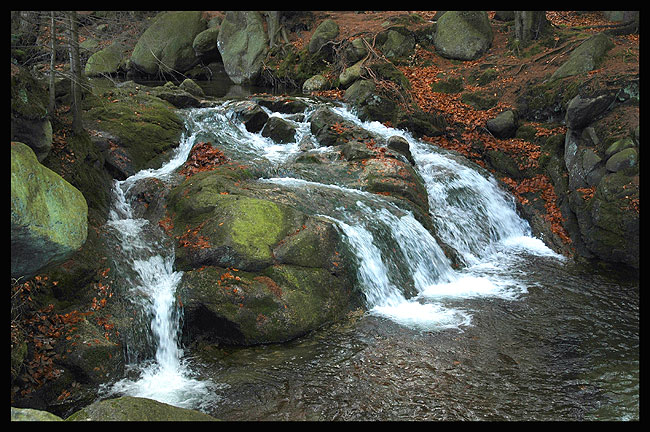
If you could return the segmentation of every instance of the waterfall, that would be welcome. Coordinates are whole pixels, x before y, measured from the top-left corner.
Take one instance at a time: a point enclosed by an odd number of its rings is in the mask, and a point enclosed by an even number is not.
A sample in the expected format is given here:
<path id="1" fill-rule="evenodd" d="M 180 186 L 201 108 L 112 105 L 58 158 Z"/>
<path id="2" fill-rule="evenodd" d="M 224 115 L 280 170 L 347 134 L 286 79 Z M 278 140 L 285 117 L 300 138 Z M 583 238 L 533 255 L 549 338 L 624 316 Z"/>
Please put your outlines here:
<path id="1" fill-rule="evenodd" d="M 462 299 L 485 297 L 516 299 L 526 292 L 526 287 L 511 270 L 520 253 L 558 257 L 539 240 L 532 237 L 528 224 L 516 214 L 513 198 L 501 190 L 492 177 L 455 155 L 417 140 L 405 132 L 392 129 L 376 122 L 363 122 L 345 108 L 334 108 L 339 115 L 384 138 L 399 134 L 408 141 L 416 163 L 415 168 L 424 181 L 428 193 L 432 219 L 439 238 L 456 252 L 465 267 L 455 270 L 436 239 L 410 212 L 400 208 L 386 197 L 339 185 L 298 178 L 267 176 L 258 180 L 292 190 L 304 211 L 329 220 L 337 227 L 357 262 L 357 279 L 370 313 L 403 325 L 427 329 L 461 328 L 471 324 L 472 312 L 462 305 Z M 295 143 L 279 145 L 257 133 L 250 133 L 229 111 L 229 101 L 215 107 L 186 110 L 186 134 L 171 160 L 156 170 L 143 170 L 114 185 L 114 201 L 107 226 L 114 234 L 117 244 L 115 257 L 130 305 L 140 318 L 134 322 L 134 332 L 125 342 L 129 369 L 135 374 L 117 382 L 109 389 L 110 393 L 147 397 L 175 405 L 195 408 L 202 403 L 211 404 L 217 396 L 213 382 L 195 380 L 179 343 L 182 312 L 174 295 L 183 273 L 174 270 L 174 247 L 158 226 L 136 216 L 131 204 L 133 187 L 144 179 L 153 178 L 165 181 L 187 158 L 195 141 L 211 142 L 234 160 L 257 167 L 260 172 L 281 172 L 294 155 L 300 154 L 299 142 L 311 134 L 308 120 L 294 120 L 297 132 Z M 331 149 L 315 147 L 317 151 L 327 152 Z"/>
<path id="2" fill-rule="evenodd" d="M 135 373 L 135 377 L 122 379 L 103 391 L 109 394 L 123 394 L 154 399 L 177 406 L 194 408 L 213 401 L 215 395 L 210 391 L 215 387 L 211 382 L 195 380 L 183 356 L 183 351 L 179 345 L 180 323 L 182 312 L 176 297 L 176 288 L 182 278 L 182 272 L 174 270 L 174 247 L 157 226 L 146 219 L 135 217 L 130 192 L 136 183 L 147 178 L 166 180 L 187 158 L 196 138 L 196 133 L 183 138 L 171 159 L 159 169 L 145 169 L 122 181 L 115 181 L 113 189 L 114 201 L 106 226 L 113 232 L 116 243 L 114 260 L 122 275 L 125 294 L 134 312 L 133 333 L 125 342 L 127 368 Z M 148 359 L 147 350 L 155 349 L 155 357 Z"/>
<path id="3" fill-rule="evenodd" d="M 341 220 L 336 221 L 360 261 L 358 272 L 371 313 L 386 317 L 408 326 L 427 329 L 460 328 L 471 323 L 471 312 L 457 305 L 459 300 L 482 297 L 508 299 L 516 299 L 527 292 L 526 287 L 511 269 L 520 258 L 520 253 L 564 259 L 539 240 L 533 237 L 528 223 L 516 213 L 514 198 L 502 190 L 490 174 L 456 154 L 427 144 L 413 138 L 409 133 L 393 129 L 375 121 L 363 122 L 345 107 L 333 109 L 347 120 L 386 139 L 396 134 L 407 140 L 415 162 L 415 168 L 424 181 L 428 193 L 431 215 L 439 238 L 455 251 L 465 266 L 462 270 L 454 270 L 435 240 L 411 214 L 397 218 L 391 212 L 366 210 L 372 220 L 384 224 L 407 259 L 399 269 L 411 273 L 417 295 L 407 298 L 403 291 L 383 275 L 389 271 L 383 263 L 387 258 L 379 254 L 376 246 L 377 240 L 368 230 L 368 225 L 363 223 L 349 224 Z"/>

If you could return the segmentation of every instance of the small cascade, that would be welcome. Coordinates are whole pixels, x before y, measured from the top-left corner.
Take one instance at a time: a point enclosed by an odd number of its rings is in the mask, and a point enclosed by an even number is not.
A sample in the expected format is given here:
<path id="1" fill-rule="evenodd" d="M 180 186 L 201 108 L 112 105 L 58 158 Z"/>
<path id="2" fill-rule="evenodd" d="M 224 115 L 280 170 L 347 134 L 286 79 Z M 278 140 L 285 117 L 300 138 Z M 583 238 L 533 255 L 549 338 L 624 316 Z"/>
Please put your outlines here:
<path id="1" fill-rule="evenodd" d="M 185 161 L 195 140 L 195 134 L 183 139 L 172 159 L 157 170 L 143 170 L 122 181 L 116 181 L 113 188 L 114 200 L 107 226 L 114 234 L 116 252 L 113 259 L 122 277 L 122 288 L 135 316 L 131 335 L 125 338 L 125 355 L 128 362 L 127 368 L 135 375 L 121 380 L 104 390 L 110 394 L 123 394 L 149 398 L 181 407 L 196 407 L 210 400 L 209 393 L 212 383 L 193 379 L 191 371 L 183 357 L 183 351 L 179 345 L 180 325 L 182 311 L 176 299 L 176 288 L 182 278 L 182 272 L 174 270 L 174 247 L 157 226 L 146 219 L 136 217 L 132 203 L 131 190 L 137 182 L 147 178 L 166 179 Z"/>

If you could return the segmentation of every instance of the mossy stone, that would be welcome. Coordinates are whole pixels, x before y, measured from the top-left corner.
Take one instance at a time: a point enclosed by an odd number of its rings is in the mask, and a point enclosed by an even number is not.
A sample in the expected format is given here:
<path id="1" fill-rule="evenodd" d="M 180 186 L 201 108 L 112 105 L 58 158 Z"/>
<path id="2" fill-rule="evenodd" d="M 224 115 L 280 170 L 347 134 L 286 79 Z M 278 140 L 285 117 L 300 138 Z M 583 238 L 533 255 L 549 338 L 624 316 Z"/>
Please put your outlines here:
<path id="1" fill-rule="evenodd" d="M 76 412 L 67 418 L 66 421 L 218 421 L 215 418 L 198 411 L 184 408 L 177 407 L 150 399 L 137 397 L 124 396 L 114 399 L 109 399 L 96 402 Z"/>
<path id="2" fill-rule="evenodd" d="M 45 265 L 64 259 L 82 246 L 87 237 L 88 219 L 88 206 L 82 193 L 50 169 L 40 164 L 32 150 L 26 144 L 11 142 L 11 207 L 12 277 L 32 275 Z"/>

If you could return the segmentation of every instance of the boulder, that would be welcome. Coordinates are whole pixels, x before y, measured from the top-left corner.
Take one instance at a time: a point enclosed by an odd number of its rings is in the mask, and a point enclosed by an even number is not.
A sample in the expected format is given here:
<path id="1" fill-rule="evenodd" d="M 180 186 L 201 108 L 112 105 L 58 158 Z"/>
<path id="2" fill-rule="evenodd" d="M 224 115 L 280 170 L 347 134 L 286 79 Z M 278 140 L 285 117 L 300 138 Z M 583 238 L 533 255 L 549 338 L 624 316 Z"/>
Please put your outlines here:
<path id="1" fill-rule="evenodd" d="M 192 45 L 195 52 L 197 56 L 208 56 L 212 54 L 218 54 L 217 42 L 220 28 L 218 27 L 212 27 L 205 30 L 198 34 L 195 38 Z"/>
<path id="2" fill-rule="evenodd" d="M 304 112 L 308 105 L 301 100 L 289 97 L 277 96 L 257 96 L 252 99 L 255 101 L 261 106 L 265 107 L 274 112 L 289 114 L 296 114 Z"/>
<path id="3" fill-rule="evenodd" d="M 511 138 L 515 136 L 518 126 L 518 119 L 516 114 L 513 110 L 508 110 L 503 112 L 493 119 L 487 121 L 486 124 L 487 129 L 497 138 L 502 139 Z"/>
<path id="4" fill-rule="evenodd" d="M 348 270 L 338 254 L 343 248 L 341 236 L 331 221 L 308 215 L 286 203 L 292 200 L 276 196 L 272 198 L 260 183 L 226 165 L 213 170 L 196 174 L 170 191 L 168 206 L 177 242 L 176 266 L 184 272 L 178 291 L 184 306 L 184 336 L 193 341 L 197 337 L 215 342 L 245 345 L 288 341 L 337 320 L 350 310 L 352 283 Z"/>
<path id="5" fill-rule="evenodd" d="M 330 19 L 326 19 L 317 27 L 312 36 L 309 42 L 308 49 L 311 54 L 318 52 L 327 42 L 332 41 L 338 36 L 339 32 L 339 26 L 334 20 Z"/>
<path id="6" fill-rule="evenodd" d="M 261 132 L 262 136 L 271 138 L 274 142 L 282 144 L 293 142 L 295 141 L 296 127 L 288 121 L 276 116 L 271 116 L 267 122 Z"/>
<path id="7" fill-rule="evenodd" d="M 21 141 L 32 148 L 39 161 L 43 161 L 48 154 L 52 146 L 52 127 L 47 115 L 48 97 L 46 90 L 26 69 L 12 64 L 11 69 L 11 141 Z"/>
<path id="8" fill-rule="evenodd" d="M 394 100 L 384 95 L 378 93 L 375 83 L 371 80 L 356 80 L 346 91 L 344 97 L 347 102 L 354 106 L 357 111 L 359 118 L 363 120 L 373 120 L 381 122 L 394 122 L 398 113 L 397 104 Z"/>
<path id="9" fill-rule="evenodd" d="M 639 200 L 638 186 L 639 176 L 628 176 L 622 171 L 605 175 L 599 183 L 592 198 L 588 201 L 575 197 L 572 201 L 580 228 L 581 238 L 590 253 L 601 260 L 612 263 L 622 263 L 634 268 L 639 268 L 640 233 L 639 228 L 639 213 L 630 208 L 633 200 Z"/>
<path id="10" fill-rule="evenodd" d="M 599 33 L 584 41 L 583 43 L 573 50 L 568 60 L 557 69 L 551 77 L 551 80 L 561 79 L 566 77 L 580 74 L 588 72 L 597 68 L 604 58 L 605 54 L 615 45 L 605 33 Z"/>
<path id="11" fill-rule="evenodd" d="M 598 116 L 606 111 L 614 101 L 615 95 L 608 93 L 604 93 L 599 95 L 587 96 L 577 95 L 571 99 L 566 108 L 565 123 L 568 128 L 576 130 L 582 129 L 595 120 Z"/>
<path id="12" fill-rule="evenodd" d="M 188 78 L 179 84 L 179 88 L 185 91 L 198 98 L 205 97 L 205 94 L 203 90 L 196 82 Z"/>
<path id="13" fill-rule="evenodd" d="M 383 55 L 391 61 L 395 61 L 401 59 L 407 59 L 414 54 L 416 40 L 412 32 L 403 26 L 397 26 L 381 32 L 377 34 L 376 43 Z"/>
<path id="14" fill-rule="evenodd" d="M 186 90 L 190 87 L 187 84 L 182 87 L 180 86 L 176 86 L 171 82 L 167 82 L 165 85 L 156 87 L 152 89 L 151 93 L 157 97 L 168 102 L 175 107 L 182 109 L 187 108 L 200 107 L 201 103 L 196 95 Z"/>
<path id="15" fill-rule="evenodd" d="M 161 74 L 184 72 L 196 64 L 198 60 L 194 52 L 193 43 L 197 35 L 206 29 L 206 24 L 200 11 L 168 11 L 158 15 L 153 22 L 141 36 L 133 50 L 131 57 L 130 67 L 140 73 L 150 76 Z"/>
<path id="16" fill-rule="evenodd" d="M 611 156 L 607 161 L 606 166 L 607 170 L 613 172 L 617 172 L 626 168 L 631 168 L 637 164 L 638 158 L 637 150 L 633 148 L 627 148 L 620 151 Z"/>
<path id="17" fill-rule="evenodd" d="M 434 43 L 437 52 L 444 57 L 461 60 L 473 60 L 479 57 L 491 47 L 493 35 L 487 12 L 483 11 L 448 11 L 441 16 L 437 23 L 437 30 L 434 39 Z"/>
<path id="18" fill-rule="evenodd" d="M 629 137 L 620 139 L 611 144 L 605 151 L 605 157 L 608 158 L 614 154 L 628 148 L 634 147 L 634 140 Z M 638 126 L 637 129 L 638 132 Z"/>
<path id="19" fill-rule="evenodd" d="M 411 165 L 415 165 L 415 161 L 410 151 L 410 146 L 407 140 L 400 136 L 391 136 L 388 140 L 387 144 L 387 148 L 394 150 L 404 155 Z"/>
<path id="20" fill-rule="evenodd" d="M 11 421 L 63 421 L 63 419 L 49 412 L 40 410 L 25 408 L 17 408 L 11 407 Z"/>
<path id="21" fill-rule="evenodd" d="M 621 117 L 620 107 L 614 95 L 615 90 L 611 91 L 595 90 L 588 94 L 578 95 L 569 102 L 566 112 L 567 130 L 564 145 L 564 163 L 568 176 L 566 182 L 568 229 L 578 256 L 597 259 L 611 263 L 621 263 L 634 268 L 639 268 L 639 154 L 634 142 L 635 116 Z M 621 135 L 621 127 L 618 123 L 622 117 L 632 136 Z M 613 123 L 619 125 L 614 129 L 610 128 Z"/>
<path id="22" fill-rule="evenodd" d="M 363 64 L 363 59 L 353 65 L 344 69 L 339 76 L 339 83 L 342 88 L 346 88 L 350 86 L 350 85 L 361 77 L 362 68 Z"/>
<path id="23" fill-rule="evenodd" d="M 352 140 L 364 140 L 373 138 L 373 135 L 366 130 L 346 120 L 327 107 L 321 107 L 312 113 L 310 127 L 311 131 L 321 146 L 329 146 L 340 145 Z"/>
<path id="24" fill-rule="evenodd" d="M 56 262 L 61 262 L 82 246 L 86 240 L 88 224 L 88 208 L 84 195 L 57 174 L 39 163 L 33 151 L 27 145 L 17 142 L 11 142 L 11 277 L 31 276 L 47 265 Z"/>
<path id="25" fill-rule="evenodd" d="M 129 81 L 118 87 L 107 89 L 96 89 L 95 97 L 87 100 L 87 109 L 84 116 L 85 126 L 95 134 L 102 132 L 111 137 L 108 141 L 108 159 L 113 159 L 118 169 L 131 174 L 147 167 L 159 167 L 166 156 L 166 152 L 178 146 L 184 125 L 173 105 L 152 94 L 160 90 L 162 94 L 180 92 L 187 98 L 196 99 L 188 93 L 181 90 L 158 88 L 152 90 Z M 105 103 L 108 98 L 112 103 Z"/>
<path id="26" fill-rule="evenodd" d="M 358 62 L 368 55 L 368 51 L 362 39 L 363 38 L 356 38 L 348 44 L 343 47 L 343 53 L 345 57 L 349 63 L 354 63 Z"/>
<path id="27" fill-rule="evenodd" d="M 126 396 L 117 398 L 98 401 L 76 412 L 67 418 L 66 421 L 167 421 L 171 422 L 178 421 L 216 421 L 217 419 L 199 411 L 173 406 L 168 404 L 145 398 Z"/>
<path id="28" fill-rule="evenodd" d="M 268 51 L 268 39 L 260 13 L 256 11 L 228 11 L 221 24 L 218 37 L 217 46 L 222 58 L 226 73 L 235 84 L 253 83 L 261 72 L 263 61 Z"/>
<path id="29" fill-rule="evenodd" d="M 91 55 L 87 61 L 85 67 L 85 74 L 89 77 L 93 77 L 107 75 L 113 75 L 117 74 L 126 62 L 124 54 L 126 50 L 124 46 L 117 42 L 115 42 L 107 47 Z"/>
<path id="30" fill-rule="evenodd" d="M 236 117 L 241 121 L 242 121 L 248 131 L 252 133 L 256 133 L 260 132 L 269 118 L 269 116 L 261 107 L 257 102 L 245 100 L 247 101 L 238 101 L 234 107 L 233 105 L 233 111 Z"/>
<path id="31" fill-rule="evenodd" d="M 330 86 L 330 85 L 326 77 L 320 74 L 316 74 L 306 80 L 303 84 L 302 88 L 302 92 L 306 94 L 316 91 L 327 90 Z"/>

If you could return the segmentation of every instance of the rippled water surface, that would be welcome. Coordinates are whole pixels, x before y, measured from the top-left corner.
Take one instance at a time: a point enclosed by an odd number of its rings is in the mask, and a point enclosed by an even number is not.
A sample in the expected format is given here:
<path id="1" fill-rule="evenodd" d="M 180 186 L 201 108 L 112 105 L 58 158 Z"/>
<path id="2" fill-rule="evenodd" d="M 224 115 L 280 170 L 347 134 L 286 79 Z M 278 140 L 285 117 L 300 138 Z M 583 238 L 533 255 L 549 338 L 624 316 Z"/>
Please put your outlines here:
<path id="1" fill-rule="evenodd" d="M 473 324 L 459 328 L 437 331 L 415 330 L 387 319 L 367 314 L 352 315 L 348 321 L 322 330 L 289 344 L 246 348 L 214 348 L 207 350 L 197 366 L 205 377 L 225 385 L 220 391 L 221 403 L 208 409 L 210 414 L 225 420 L 630 420 L 639 418 L 639 370 L 638 285 L 633 281 L 624 281 L 545 258 L 536 257 L 520 263 L 534 285 L 520 300 L 480 298 L 462 301 L 462 306 L 473 311 Z"/>

